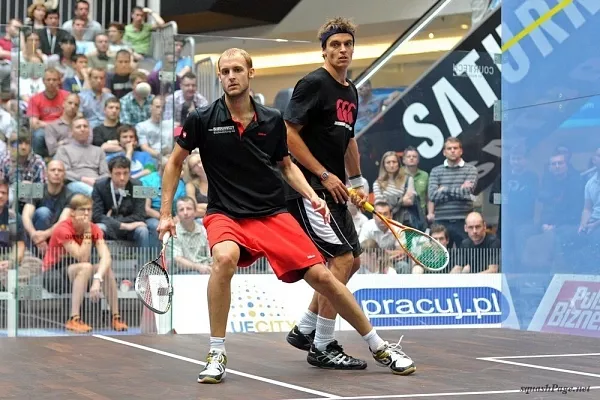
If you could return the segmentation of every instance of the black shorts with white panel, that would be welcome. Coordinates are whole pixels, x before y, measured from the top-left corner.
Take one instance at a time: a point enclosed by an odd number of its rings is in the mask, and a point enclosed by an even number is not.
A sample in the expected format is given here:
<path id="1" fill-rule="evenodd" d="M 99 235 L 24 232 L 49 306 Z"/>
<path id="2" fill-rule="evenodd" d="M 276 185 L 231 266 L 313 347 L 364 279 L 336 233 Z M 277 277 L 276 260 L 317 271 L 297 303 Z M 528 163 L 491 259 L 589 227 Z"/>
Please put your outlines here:
<path id="1" fill-rule="evenodd" d="M 328 259 L 334 258 L 342 255 L 351 252 L 356 259 L 362 252 L 357 233 L 354 224 L 352 216 L 346 204 L 336 204 L 328 192 L 318 192 L 319 196 L 325 199 L 330 210 L 331 214 L 331 219 L 329 224 L 325 223 L 322 215 L 315 211 L 310 201 L 304 198 L 296 198 L 288 199 L 287 204 L 288 210 L 299 223 L 306 233 L 315 244 L 323 256 Z"/>

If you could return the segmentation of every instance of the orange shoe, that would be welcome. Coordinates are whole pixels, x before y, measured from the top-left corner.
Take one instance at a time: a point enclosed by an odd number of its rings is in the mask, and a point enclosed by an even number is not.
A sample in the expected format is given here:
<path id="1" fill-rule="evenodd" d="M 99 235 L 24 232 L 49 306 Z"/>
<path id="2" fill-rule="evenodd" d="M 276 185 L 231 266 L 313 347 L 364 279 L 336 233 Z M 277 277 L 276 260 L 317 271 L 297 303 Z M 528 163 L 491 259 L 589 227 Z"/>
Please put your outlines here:
<path id="1" fill-rule="evenodd" d="M 122 321 L 120 315 L 114 315 L 112 321 L 112 326 L 115 331 L 126 331 L 129 329 L 128 328 L 127 324 Z"/>
<path id="2" fill-rule="evenodd" d="M 92 329 L 92 328 L 81 320 L 79 316 L 75 316 L 73 317 L 72 317 L 66 322 L 65 327 L 67 330 L 72 331 L 78 333 L 87 333 L 93 330 Z"/>

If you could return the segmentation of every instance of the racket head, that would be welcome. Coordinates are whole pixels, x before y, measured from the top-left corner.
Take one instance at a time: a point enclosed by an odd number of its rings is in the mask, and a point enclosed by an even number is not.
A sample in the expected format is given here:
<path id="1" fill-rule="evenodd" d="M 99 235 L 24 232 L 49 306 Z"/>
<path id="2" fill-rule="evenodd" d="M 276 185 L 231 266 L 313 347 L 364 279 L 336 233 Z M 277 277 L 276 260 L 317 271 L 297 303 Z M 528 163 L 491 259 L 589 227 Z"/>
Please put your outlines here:
<path id="1" fill-rule="evenodd" d="M 157 261 L 165 256 L 161 255 L 159 258 L 144 265 L 138 272 L 135 282 L 135 290 L 138 297 L 147 308 L 158 314 L 164 314 L 168 312 L 171 306 L 173 292 L 169 276 L 165 268 Z"/>
<path id="2" fill-rule="evenodd" d="M 423 232 L 413 228 L 405 226 L 395 221 L 386 218 L 378 213 L 375 213 L 388 227 L 394 235 L 399 244 L 410 258 L 417 264 L 432 272 L 438 272 L 444 270 L 448 265 L 450 256 L 447 248 L 438 241 L 429 235 Z"/>

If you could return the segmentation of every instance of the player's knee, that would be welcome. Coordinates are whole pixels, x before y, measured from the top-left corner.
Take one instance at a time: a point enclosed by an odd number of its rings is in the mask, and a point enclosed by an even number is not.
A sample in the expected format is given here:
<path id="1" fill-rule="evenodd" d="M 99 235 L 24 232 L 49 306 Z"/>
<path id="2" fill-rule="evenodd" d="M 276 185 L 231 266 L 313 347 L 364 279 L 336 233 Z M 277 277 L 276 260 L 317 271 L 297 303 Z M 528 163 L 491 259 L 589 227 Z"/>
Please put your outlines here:
<path id="1" fill-rule="evenodd" d="M 85 263 L 81 263 L 79 268 L 78 273 L 79 274 L 83 275 L 88 276 L 92 275 L 94 269 L 92 264 L 87 262 Z"/>
<path id="2" fill-rule="evenodd" d="M 237 264 L 237 258 L 234 254 L 230 253 L 220 253 L 213 255 L 213 262 L 211 274 L 225 277 L 229 276 L 230 277 L 234 275 Z"/>
<path id="3" fill-rule="evenodd" d="M 336 285 L 340 283 L 335 276 L 330 271 L 325 268 L 318 268 L 318 270 L 314 270 L 310 277 L 312 286 L 318 291 L 322 294 L 327 294 L 327 292 L 333 292 Z"/>

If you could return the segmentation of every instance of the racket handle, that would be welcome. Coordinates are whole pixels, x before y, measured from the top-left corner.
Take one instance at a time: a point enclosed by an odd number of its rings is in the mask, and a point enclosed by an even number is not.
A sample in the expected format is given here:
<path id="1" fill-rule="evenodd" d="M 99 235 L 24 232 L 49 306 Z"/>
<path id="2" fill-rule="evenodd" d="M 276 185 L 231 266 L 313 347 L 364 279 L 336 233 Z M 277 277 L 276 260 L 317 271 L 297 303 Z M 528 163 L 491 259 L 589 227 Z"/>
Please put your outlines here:
<path id="1" fill-rule="evenodd" d="M 364 210 L 369 212 L 372 213 L 374 212 L 374 207 L 369 202 L 365 202 L 362 207 Z M 350 188 L 348 189 L 350 194 L 355 194 L 356 192 L 354 189 Z"/>
<path id="2" fill-rule="evenodd" d="M 166 245 L 167 244 L 169 240 L 171 235 L 170 236 L 170 232 L 166 232 L 164 236 L 163 237 L 163 245 Z"/>

